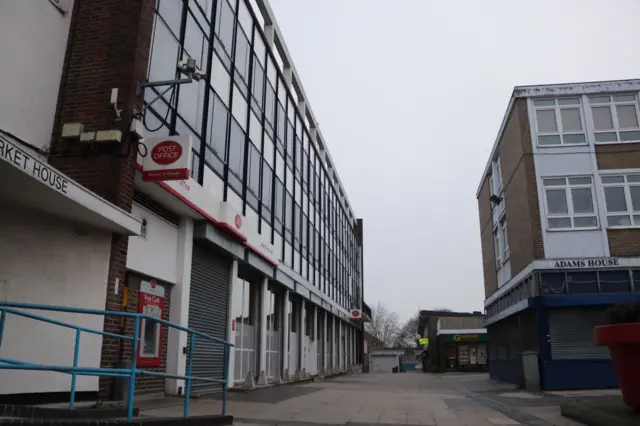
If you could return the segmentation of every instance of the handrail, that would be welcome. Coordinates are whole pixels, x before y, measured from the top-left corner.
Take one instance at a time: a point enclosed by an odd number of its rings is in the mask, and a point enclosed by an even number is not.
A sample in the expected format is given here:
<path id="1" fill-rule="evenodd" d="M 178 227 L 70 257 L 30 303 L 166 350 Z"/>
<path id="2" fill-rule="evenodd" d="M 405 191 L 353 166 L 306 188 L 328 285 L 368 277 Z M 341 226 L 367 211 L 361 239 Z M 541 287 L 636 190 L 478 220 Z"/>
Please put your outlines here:
<path id="1" fill-rule="evenodd" d="M 141 376 L 159 377 L 185 380 L 185 401 L 183 415 L 188 418 L 192 383 L 194 379 L 208 382 L 219 383 L 223 385 L 222 405 L 222 415 L 226 414 L 228 384 L 230 348 L 235 345 L 224 340 L 147 314 L 68 307 L 33 304 L 14 302 L 0 302 L 0 348 L 2 347 L 4 328 L 9 314 L 76 330 L 73 360 L 72 366 L 65 366 L 38 364 L 8 358 L 0 357 L 0 370 L 50 371 L 71 374 L 71 385 L 69 409 L 74 409 L 75 405 L 76 381 L 78 375 L 85 376 L 112 377 L 129 377 L 127 401 L 127 419 L 132 421 L 133 415 L 136 377 Z M 223 379 L 215 379 L 207 377 L 198 377 L 192 376 L 193 356 L 187 356 L 186 375 L 178 375 L 140 369 L 137 365 L 137 354 L 140 341 L 140 330 L 141 320 L 150 320 L 162 325 L 187 333 L 189 343 L 187 347 L 190 355 L 194 352 L 196 336 L 224 345 L 225 365 Z M 132 341 L 131 354 L 131 368 L 117 368 L 85 367 L 79 366 L 79 353 L 81 332 Z M 39 311 L 72 313 L 101 316 L 111 316 L 125 318 L 130 318 L 134 320 L 134 329 L 132 335 L 125 335 L 93 329 L 69 323 L 22 311 L 17 309 L 26 309 Z"/>

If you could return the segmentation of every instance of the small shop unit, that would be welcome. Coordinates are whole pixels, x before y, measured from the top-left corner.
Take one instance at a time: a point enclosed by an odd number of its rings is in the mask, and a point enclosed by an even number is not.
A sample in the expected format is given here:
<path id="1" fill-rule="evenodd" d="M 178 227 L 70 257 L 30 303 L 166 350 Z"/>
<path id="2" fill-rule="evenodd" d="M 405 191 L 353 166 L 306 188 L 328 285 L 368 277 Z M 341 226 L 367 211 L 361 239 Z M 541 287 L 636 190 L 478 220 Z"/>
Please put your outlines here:
<path id="1" fill-rule="evenodd" d="M 440 357 L 441 369 L 445 371 L 475 372 L 488 370 L 487 357 L 487 343 L 488 341 L 486 329 L 477 329 L 473 330 L 439 330 L 436 341 L 436 348 L 440 353 Z"/>

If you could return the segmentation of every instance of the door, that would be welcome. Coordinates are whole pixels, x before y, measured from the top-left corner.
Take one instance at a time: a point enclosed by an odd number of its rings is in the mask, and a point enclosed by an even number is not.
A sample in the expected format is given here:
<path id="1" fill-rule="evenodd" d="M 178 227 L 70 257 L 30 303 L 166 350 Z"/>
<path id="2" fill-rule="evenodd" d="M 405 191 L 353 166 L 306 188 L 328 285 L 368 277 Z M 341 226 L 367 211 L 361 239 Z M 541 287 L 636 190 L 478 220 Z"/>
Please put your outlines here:
<path id="1" fill-rule="evenodd" d="M 397 355 L 372 355 L 372 373 L 393 373 L 393 368 L 398 367 L 398 359 Z"/>
<path id="2" fill-rule="evenodd" d="M 228 291 L 230 267 L 230 261 L 206 248 L 199 245 L 194 245 L 193 250 L 188 323 L 190 328 L 223 340 L 227 340 L 227 323 Z M 192 363 L 192 376 L 202 377 L 223 380 L 225 366 L 224 345 L 196 336 L 194 350 L 189 350 L 188 355 Z M 216 392 L 222 390 L 222 384 L 193 379 L 192 386 L 192 392 Z"/>

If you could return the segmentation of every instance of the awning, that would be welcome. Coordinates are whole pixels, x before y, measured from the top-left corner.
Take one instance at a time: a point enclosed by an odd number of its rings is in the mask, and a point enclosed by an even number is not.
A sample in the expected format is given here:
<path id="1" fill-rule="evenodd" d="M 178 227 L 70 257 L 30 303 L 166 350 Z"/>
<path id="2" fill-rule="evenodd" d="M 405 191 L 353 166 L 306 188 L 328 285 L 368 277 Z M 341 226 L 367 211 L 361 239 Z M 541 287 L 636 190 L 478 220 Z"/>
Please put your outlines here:
<path id="1" fill-rule="evenodd" d="M 130 214 L 85 188 L 45 162 L 39 159 L 19 142 L 5 133 L 0 132 L 0 206 L 11 202 L 99 228 L 124 235 L 141 235 L 141 221 Z"/>

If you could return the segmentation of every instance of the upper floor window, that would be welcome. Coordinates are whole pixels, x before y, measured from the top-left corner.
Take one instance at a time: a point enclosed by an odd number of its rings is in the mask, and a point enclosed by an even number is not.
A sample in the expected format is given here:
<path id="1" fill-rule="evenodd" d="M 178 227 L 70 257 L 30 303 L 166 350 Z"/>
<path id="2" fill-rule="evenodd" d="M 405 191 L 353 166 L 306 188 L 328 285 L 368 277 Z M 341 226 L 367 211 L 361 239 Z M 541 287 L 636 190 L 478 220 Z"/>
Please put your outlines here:
<path id="1" fill-rule="evenodd" d="M 503 186 L 501 171 L 500 157 L 498 157 L 492 164 L 492 172 L 490 177 L 490 181 L 491 195 L 498 195 L 502 192 Z"/>
<path id="2" fill-rule="evenodd" d="M 543 185 L 544 189 L 548 229 L 559 230 L 565 230 L 591 228 L 596 228 L 598 225 L 597 216 L 595 212 L 593 189 L 593 182 L 592 177 L 565 177 L 543 178 Z"/>
<path id="3" fill-rule="evenodd" d="M 494 244 L 496 263 L 496 269 L 500 269 L 501 267 L 510 257 L 507 230 L 507 225 L 506 218 L 507 217 L 503 216 L 494 230 L 493 234 L 494 240 Z"/>
<path id="4" fill-rule="evenodd" d="M 604 190 L 607 215 L 607 223 L 609 227 L 617 227 L 640 226 L 640 174 L 632 175 L 603 175 L 601 178 Z"/>
<path id="5" fill-rule="evenodd" d="M 539 146 L 551 146 L 581 144 L 587 143 L 581 113 L 581 102 L 579 97 L 573 97 L 571 98 L 545 99 L 534 99 L 537 142 Z"/>
<path id="6" fill-rule="evenodd" d="M 595 141 L 603 143 L 610 142 L 617 142 L 640 141 L 640 130 L 637 97 L 635 94 L 619 94 L 621 95 L 603 96 L 590 96 L 589 101 L 594 125 Z"/>

